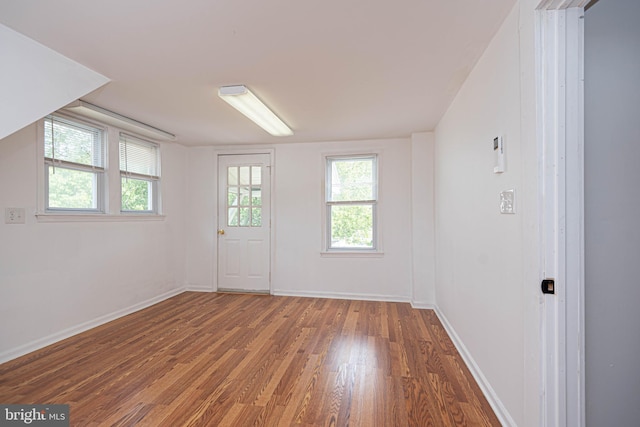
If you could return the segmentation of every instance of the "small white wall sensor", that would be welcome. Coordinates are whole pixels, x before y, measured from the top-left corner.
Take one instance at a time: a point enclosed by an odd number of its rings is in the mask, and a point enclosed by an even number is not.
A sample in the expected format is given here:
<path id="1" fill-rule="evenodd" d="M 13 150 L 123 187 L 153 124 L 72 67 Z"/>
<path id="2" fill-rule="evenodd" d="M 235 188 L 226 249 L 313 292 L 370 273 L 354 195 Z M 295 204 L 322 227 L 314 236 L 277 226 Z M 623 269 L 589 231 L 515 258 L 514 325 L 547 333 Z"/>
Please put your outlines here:
<path id="1" fill-rule="evenodd" d="M 494 161 L 494 173 L 502 173 L 505 171 L 504 156 L 504 145 L 502 136 L 498 136 L 493 139 Z"/>

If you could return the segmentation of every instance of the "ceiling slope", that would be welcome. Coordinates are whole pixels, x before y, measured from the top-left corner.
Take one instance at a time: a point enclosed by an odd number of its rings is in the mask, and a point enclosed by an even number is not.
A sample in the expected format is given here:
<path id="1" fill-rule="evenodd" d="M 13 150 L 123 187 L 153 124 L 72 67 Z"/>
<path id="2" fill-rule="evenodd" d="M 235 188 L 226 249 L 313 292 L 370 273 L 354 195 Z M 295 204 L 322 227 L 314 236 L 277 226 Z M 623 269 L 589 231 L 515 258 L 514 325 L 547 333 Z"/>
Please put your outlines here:
<path id="1" fill-rule="evenodd" d="M 91 92 L 107 83 L 109 79 L 94 71 L 4 26 L 0 24 L 0 55 L 3 64 L 0 68 L 0 92 L 2 96 L 0 103 L 0 139 L 5 137 L 40 119 L 46 115 Z"/>
<path id="2" fill-rule="evenodd" d="M 0 22 L 111 79 L 111 83 L 82 98 L 89 102 L 175 134 L 179 143 L 190 145 L 290 142 L 406 137 L 413 132 L 433 130 L 516 0 L 348 0 L 180 0 L 111 0 L 102 2 L 81 0 L 0 0 Z M 269 135 L 216 97 L 218 86 L 244 84 L 276 112 L 296 133 L 292 136 L 278 139 Z"/>

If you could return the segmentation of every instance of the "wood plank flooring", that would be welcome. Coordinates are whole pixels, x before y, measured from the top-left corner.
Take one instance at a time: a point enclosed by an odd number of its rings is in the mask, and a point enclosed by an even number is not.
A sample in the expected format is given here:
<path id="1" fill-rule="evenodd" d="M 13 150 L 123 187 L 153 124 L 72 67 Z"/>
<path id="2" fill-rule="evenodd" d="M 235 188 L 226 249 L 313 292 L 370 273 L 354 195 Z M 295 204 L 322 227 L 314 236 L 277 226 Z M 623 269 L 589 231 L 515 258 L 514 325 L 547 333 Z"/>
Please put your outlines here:
<path id="1" fill-rule="evenodd" d="M 69 403 L 71 426 L 487 426 L 500 426 L 498 421 L 433 311 L 412 309 L 410 304 L 287 297 L 186 292 L 148 308 L 11 361 L 0 366 L 0 403 Z"/>

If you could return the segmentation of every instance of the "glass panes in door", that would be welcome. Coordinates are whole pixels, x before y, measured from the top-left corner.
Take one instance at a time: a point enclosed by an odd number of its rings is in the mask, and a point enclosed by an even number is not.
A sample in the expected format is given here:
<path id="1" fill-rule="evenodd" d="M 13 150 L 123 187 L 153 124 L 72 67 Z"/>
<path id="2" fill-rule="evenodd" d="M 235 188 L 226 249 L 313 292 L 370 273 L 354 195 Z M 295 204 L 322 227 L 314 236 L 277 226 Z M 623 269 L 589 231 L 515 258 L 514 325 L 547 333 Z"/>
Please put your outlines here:
<path id="1" fill-rule="evenodd" d="M 229 166 L 227 169 L 227 225 L 231 227 L 262 227 L 262 166 L 248 166 Z"/>

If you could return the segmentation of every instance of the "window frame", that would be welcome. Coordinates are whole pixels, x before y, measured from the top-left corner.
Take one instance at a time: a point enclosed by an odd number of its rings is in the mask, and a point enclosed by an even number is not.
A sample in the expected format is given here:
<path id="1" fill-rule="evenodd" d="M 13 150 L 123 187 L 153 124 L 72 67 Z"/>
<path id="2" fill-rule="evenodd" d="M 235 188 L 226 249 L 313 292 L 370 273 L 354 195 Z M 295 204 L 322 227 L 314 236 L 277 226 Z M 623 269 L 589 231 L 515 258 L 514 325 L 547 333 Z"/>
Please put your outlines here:
<path id="1" fill-rule="evenodd" d="M 75 213 L 86 214 L 104 214 L 106 211 L 105 190 L 108 167 L 108 147 L 105 127 L 88 121 L 56 112 L 46 116 L 42 120 L 42 137 L 37 139 L 42 151 L 42 162 L 44 182 L 44 212 L 54 214 L 71 214 Z M 102 166 L 93 166 L 55 158 L 55 154 L 50 158 L 45 155 L 45 143 L 46 127 L 50 121 L 56 118 L 60 119 L 64 122 L 69 122 L 69 125 L 81 128 L 89 128 L 98 132 L 99 141 L 102 159 Z M 50 186 L 50 167 L 67 170 L 85 172 L 94 174 L 95 184 L 95 191 L 93 195 L 95 204 L 95 208 L 85 208 L 51 207 L 49 194 Z"/>
<path id="2" fill-rule="evenodd" d="M 119 195 L 120 205 L 120 212 L 124 214 L 141 215 L 156 215 L 159 213 L 160 199 L 161 162 L 160 144 L 144 138 L 139 137 L 127 132 L 120 131 L 118 139 L 118 167 L 120 179 L 120 191 Z M 157 175 L 147 175 L 123 170 L 120 162 L 121 158 L 120 149 L 121 144 L 124 138 L 125 144 L 128 136 L 134 144 L 145 145 L 154 147 L 155 151 Z M 151 184 L 151 209 L 143 210 L 133 210 L 123 209 L 122 202 L 122 178 L 127 179 L 132 179 L 140 181 L 145 181 Z"/>
<path id="3" fill-rule="evenodd" d="M 264 186 L 264 164 L 254 162 L 250 162 L 245 164 L 227 166 L 225 182 L 226 182 L 226 196 L 224 200 L 224 206 L 226 214 L 224 220 L 225 227 L 241 229 L 246 228 L 260 228 L 264 226 L 262 219 L 263 204 L 262 203 L 262 197 Z M 242 205 L 240 196 L 242 187 L 249 187 L 249 204 Z M 234 205 L 229 205 L 229 190 L 235 187 L 238 191 L 237 203 Z M 241 168 L 247 167 L 249 171 L 249 184 L 241 184 Z M 241 209 L 248 209 L 250 219 L 247 225 L 241 225 Z M 237 169 L 237 183 L 229 183 L 229 172 L 232 167 Z M 254 205 L 253 199 L 254 187 L 259 188 L 260 194 L 260 205 Z M 231 209 L 237 209 L 237 224 L 231 224 L 231 219 L 229 213 Z M 254 224 L 254 216 L 253 209 L 260 209 L 260 224 Z M 254 168 L 260 169 L 260 183 L 254 183 Z"/>
<path id="4" fill-rule="evenodd" d="M 323 227 L 322 247 L 321 256 L 378 256 L 383 254 L 380 227 L 380 182 L 381 156 L 379 151 L 372 150 L 355 153 L 334 153 L 322 155 L 323 169 L 323 189 L 322 193 L 323 211 L 322 219 Z M 373 199 L 367 200 L 334 201 L 330 200 L 332 180 L 332 166 L 334 161 L 357 160 L 362 159 L 373 159 Z M 332 246 L 331 232 L 332 206 L 357 206 L 359 205 L 372 206 L 372 247 L 336 247 Z"/>
<path id="5" fill-rule="evenodd" d="M 161 176 L 156 184 L 155 195 L 156 211 L 121 211 L 121 177 L 119 167 L 119 134 L 123 132 L 136 138 L 157 144 L 158 165 L 159 171 L 162 166 L 162 142 L 139 135 L 135 131 L 127 130 L 115 125 L 64 110 L 51 113 L 36 122 L 36 137 L 37 205 L 35 212 L 35 217 L 38 222 L 97 222 L 164 221 L 166 217 L 162 211 L 162 189 Z M 49 116 L 56 116 L 90 127 L 97 128 L 103 130 L 104 164 L 104 169 L 98 202 L 102 204 L 102 210 L 70 209 L 47 209 L 47 193 L 48 189 L 47 172 L 45 162 L 45 119 Z"/>

